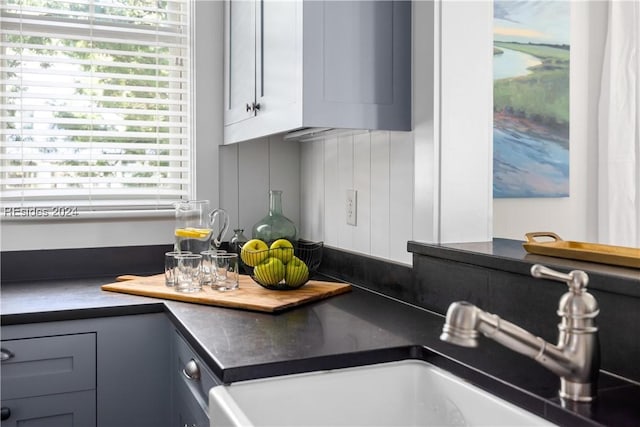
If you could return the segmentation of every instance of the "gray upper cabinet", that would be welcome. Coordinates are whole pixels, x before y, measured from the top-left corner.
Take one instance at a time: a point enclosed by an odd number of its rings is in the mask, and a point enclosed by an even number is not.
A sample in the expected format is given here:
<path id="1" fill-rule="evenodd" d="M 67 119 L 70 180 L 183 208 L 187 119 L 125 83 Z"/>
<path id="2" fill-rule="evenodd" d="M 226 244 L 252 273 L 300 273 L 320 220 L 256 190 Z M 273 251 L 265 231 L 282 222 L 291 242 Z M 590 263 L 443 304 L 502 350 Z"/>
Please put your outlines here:
<path id="1" fill-rule="evenodd" d="M 225 11 L 225 119 L 224 143 L 231 143 L 304 128 L 326 128 L 400 130 L 411 130 L 411 1 L 377 1 L 255 0 L 227 0 Z"/>

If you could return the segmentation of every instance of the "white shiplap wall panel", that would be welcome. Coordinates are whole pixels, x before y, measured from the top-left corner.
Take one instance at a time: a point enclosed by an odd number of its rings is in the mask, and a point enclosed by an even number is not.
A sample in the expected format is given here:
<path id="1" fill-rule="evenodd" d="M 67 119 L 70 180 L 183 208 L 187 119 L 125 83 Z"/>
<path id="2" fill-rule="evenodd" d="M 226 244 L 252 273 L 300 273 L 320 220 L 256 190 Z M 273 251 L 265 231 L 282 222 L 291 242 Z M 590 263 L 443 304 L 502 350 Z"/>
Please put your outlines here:
<path id="1" fill-rule="evenodd" d="M 301 202 L 300 143 L 292 141 L 284 141 L 280 135 L 220 147 L 220 181 L 221 207 L 228 211 L 231 221 L 230 230 L 234 228 L 243 228 L 246 236 L 250 238 L 253 225 L 267 215 L 269 207 L 269 189 L 282 190 L 283 213 L 300 228 L 301 221 L 300 210 Z M 231 238 L 231 231 L 226 237 Z"/>
<path id="2" fill-rule="evenodd" d="M 316 241 L 324 241 L 324 165 L 323 158 L 324 145 L 323 141 L 310 141 L 301 144 L 301 172 L 300 176 L 301 186 L 301 215 L 300 236 L 306 239 Z"/>
<path id="3" fill-rule="evenodd" d="M 238 151 L 239 145 L 229 145 L 227 146 L 220 146 L 219 155 L 219 177 L 220 207 L 228 212 L 230 219 L 229 230 L 226 236 L 227 239 L 232 236 L 233 229 L 238 228 L 243 228 L 240 224 L 240 219 L 239 215 L 240 209 L 238 165 Z"/>
<path id="4" fill-rule="evenodd" d="M 389 174 L 390 170 L 389 155 L 390 145 L 389 147 L 390 137 L 389 132 L 375 132 L 371 134 L 370 164 L 371 174 L 370 184 L 371 192 L 370 198 L 371 210 L 370 254 L 377 257 L 384 258 L 389 258 L 389 247 L 391 227 L 390 226 L 390 181 Z"/>
<path id="5" fill-rule="evenodd" d="M 414 175 L 414 155 L 413 134 L 408 132 L 391 132 L 390 137 L 390 180 L 390 222 L 393 226 L 389 239 L 389 257 L 393 260 L 410 263 L 411 257 L 407 250 L 407 241 L 412 239 Z"/>
<path id="6" fill-rule="evenodd" d="M 303 178 L 302 186 L 304 205 L 303 222 L 317 223 L 310 210 L 320 205 L 319 199 L 323 197 L 323 240 L 328 246 L 409 264 L 412 258 L 406 251 L 406 242 L 412 239 L 413 217 L 414 149 L 412 133 L 398 132 L 366 132 L 329 137 L 314 141 L 302 149 L 302 165 L 313 173 Z M 356 227 L 346 224 L 346 189 L 358 190 L 358 211 Z M 323 159 L 322 171 L 323 177 L 319 177 L 319 170 L 312 167 L 317 159 Z M 313 183 L 323 180 L 323 192 L 319 193 Z M 305 225 L 305 231 L 313 226 Z"/>
<path id="7" fill-rule="evenodd" d="M 354 160 L 353 151 L 353 136 L 349 134 L 338 137 L 338 184 L 337 189 L 338 197 L 332 202 L 337 203 L 336 210 L 339 214 L 337 218 L 338 234 L 338 244 L 341 249 L 354 250 L 353 233 L 354 235 L 354 227 L 346 223 L 346 195 L 347 189 L 353 189 Z"/>
<path id="8" fill-rule="evenodd" d="M 269 185 L 271 190 L 282 190 L 282 205 L 283 215 L 292 220 L 299 230 L 300 226 L 300 143 L 295 141 L 283 141 L 280 136 L 274 136 L 269 138 Z"/>
<path id="9" fill-rule="evenodd" d="M 340 209 L 338 201 L 344 199 L 339 196 L 338 170 L 339 172 L 338 140 L 335 136 L 324 140 L 324 205 L 324 243 L 330 246 L 340 247 L 338 238 L 339 230 L 339 220 L 344 218 L 344 209 Z"/>
<path id="10" fill-rule="evenodd" d="M 357 225 L 353 229 L 353 250 L 357 252 L 369 254 L 371 250 L 371 175 L 372 171 L 371 166 L 371 133 L 367 132 L 353 136 L 353 187 L 357 192 Z"/>
<path id="11" fill-rule="evenodd" d="M 269 145 L 267 137 L 238 144 L 239 164 L 239 196 L 240 200 L 239 219 L 242 228 L 245 228 L 245 235 L 251 239 L 251 229 L 254 224 L 268 213 L 269 167 Z"/>

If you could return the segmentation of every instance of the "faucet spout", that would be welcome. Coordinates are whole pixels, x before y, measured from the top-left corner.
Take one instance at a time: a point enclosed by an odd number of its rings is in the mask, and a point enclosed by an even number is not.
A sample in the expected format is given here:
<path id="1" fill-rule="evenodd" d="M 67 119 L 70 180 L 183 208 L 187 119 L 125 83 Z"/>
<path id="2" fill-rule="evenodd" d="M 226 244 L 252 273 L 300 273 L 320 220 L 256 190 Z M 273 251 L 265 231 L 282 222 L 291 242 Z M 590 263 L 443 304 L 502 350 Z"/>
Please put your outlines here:
<path id="1" fill-rule="evenodd" d="M 570 292 L 562 297 L 558 311 L 562 321 L 558 324 L 559 334 L 558 343 L 554 345 L 512 323 L 502 319 L 496 315 L 485 311 L 466 301 L 455 302 L 450 305 L 440 339 L 458 345 L 468 347 L 477 347 L 479 334 L 483 335 L 510 349 L 533 359 L 560 377 L 561 381 L 559 394 L 562 398 L 582 402 L 592 401 L 597 393 L 597 380 L 599 369 L 599 345 L 595 318 L 599 311 L 594 298 L 584 290 L 584 286 L 572 288 Z M 580 275 L 562 275 L 575 284 L 576 277 L 586 277 L 585 273 L 579 271 Z"/>

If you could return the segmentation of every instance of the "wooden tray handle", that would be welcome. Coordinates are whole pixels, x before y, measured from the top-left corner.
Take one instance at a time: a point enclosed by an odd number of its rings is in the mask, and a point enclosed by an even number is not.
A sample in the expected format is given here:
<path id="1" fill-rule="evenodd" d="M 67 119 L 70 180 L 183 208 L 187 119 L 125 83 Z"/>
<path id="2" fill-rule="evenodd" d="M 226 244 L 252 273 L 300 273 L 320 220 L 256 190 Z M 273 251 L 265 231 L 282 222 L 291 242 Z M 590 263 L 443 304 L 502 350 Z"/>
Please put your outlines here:
<path id="1" fill-rule="evenodd" d="M 117 282 L 133 280 L 141 279 L 145 278 L 143 276 L 131 275 L 121 275 L 116 278 L 116 280 Z"/>
<path id="2" fill-rule="evenodd" d="M 564 240 L 562 239 L 556 234 L 552 232 L 531 232 L 525 234 L 526 238 L 527 238 L 527 242 L 532 243 L 540 243 L 535 240 L 536 237 L 548 237 L 553 239 L 556 241 L 560 241 Z"/>

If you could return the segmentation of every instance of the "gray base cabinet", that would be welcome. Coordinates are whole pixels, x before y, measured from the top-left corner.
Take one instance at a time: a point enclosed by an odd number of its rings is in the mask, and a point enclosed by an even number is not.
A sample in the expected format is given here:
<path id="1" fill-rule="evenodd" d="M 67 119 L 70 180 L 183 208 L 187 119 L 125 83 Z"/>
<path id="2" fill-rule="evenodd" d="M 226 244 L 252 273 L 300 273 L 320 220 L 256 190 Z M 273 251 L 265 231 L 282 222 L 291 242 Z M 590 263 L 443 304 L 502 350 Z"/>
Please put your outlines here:
<path id="1" fill-rule="evenodd" d="M 221 383 L 179 332 L 171 324 L 163 313 L 6 326 L 2 326 L 1 390 L 3 414 L 2 426 L 71 427 L 208 427 L 208 390 Z"/>
<path id="2" fill-rule="evenodd" d="M 170 425 L 171 412 L 170 401 L 171 393 L 169 321 L 163 313 L 141 315 L 2 326 L 1 392 L 3 413 L 2 426 L 30 425 L 51 427 L 55 426 L 110 427 L 137 426 L 161 427 Z"/>
<path id="3" fill-rule="evenodd" d="M 202 361 L 179 333 L 174 331 L 172 343 L 172 396 L 173 404 L 172 425 L 176 427 L 209 427 L 208 406 L 208 397 L 209 389 L 221 383 Z"/>
<path id="4" fill-rule="evenodd" d="M 27 425 L 32 426 L 96 426 L 96 333 L 91 333 L 76 334 L 3 340 L 2 345 L 1 379 L 2 389 L 3 426 Z M 3 327 L 3 338 L 6 331 Z"/>

